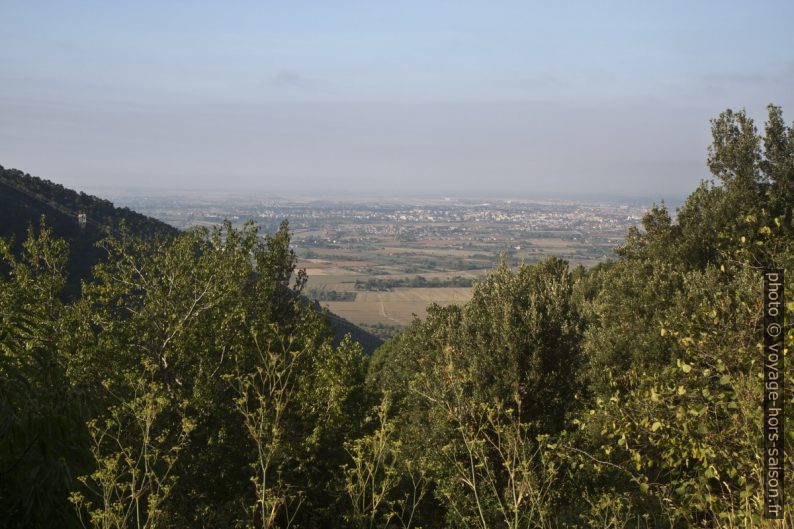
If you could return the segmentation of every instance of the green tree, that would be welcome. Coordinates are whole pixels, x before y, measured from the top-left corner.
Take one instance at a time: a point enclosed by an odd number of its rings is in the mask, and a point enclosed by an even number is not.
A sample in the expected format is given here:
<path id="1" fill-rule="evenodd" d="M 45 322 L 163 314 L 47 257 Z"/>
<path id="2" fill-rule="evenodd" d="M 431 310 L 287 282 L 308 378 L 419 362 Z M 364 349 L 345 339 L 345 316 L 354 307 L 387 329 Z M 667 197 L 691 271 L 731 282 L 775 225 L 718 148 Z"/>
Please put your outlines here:
<path id="1" fill-rule="evenodd" d="M 257 478 L 262 449 L 272 441 L 251 434 L 252 421 L 270 420 L 277 404 L 267 378 L 284 367 L 277 359 L 301 353 L 287 369 L 295 385 L 290 391 L 290 407 L 279 412 L 279 441 L 270 467 L 286 487 L 307 498 L 298 521 L 316 520 L 335 512 L 341 493 L 328 486 L 344 458 L 342 440 L 351 432 L 344 415 L 356 413 L 355 395 L 364 375 L 360 348 L 347 341 L 333 348 L 329 324 L 299 294 L 305 283 L 305 273 L 296 270 L 286 222 L 275 235 L 262 238 L 251 223 L 236 231 L 228 224 L 214 230 L 192 230 L 172 240 L 140 240 L 124 235 L 104 242 L 109 258 L 95 269 L 95 281 L 84 286 L 84 296 L 74 307 L 70 336 L 69 373 L 74 384 L 90 392 L 103 411 L 138 397 L 123 375 L 138 372 L 142 364 L 148 366 L 147 376 L 169 402 L 159 413 L 163 421 L 179 425 L 187 418 L 193 427 L 170 474 L 176 479 L 168 498 L 158 506 L 173 524 L 199 527 L 250 523 L 250 497 L 261 497 L 263 480 L 273 484 L 269 471 Z M 266 344 L 283 344 L 287 349 L 270 351 Z M 245 414 L 240 414 L 240 399 L 246 394 Z M 249 393 L 258 388 L 265 401 Z"/>
<path id="2" fill-rule="evenodd" d="M 443 526 L 443 519 L 455 526 L 501 527 L 551 523 L 548 516 L 555 497 L 550 493 L 556 469 L 544 447 L 548 436 L 565 429 L 565 417 L 573 409 L 582 322 L 572 303 L 573 281 L 566 262 L 548 258 L 534 265 L 511 270 L 505 263 L 476 284 L 471 301 L 462 307 L 430 307 L 426 322 L 415 322 L 396 338 L 377 351 L 370 367 L 370 379 L 376 387 L 395 396 L 396 419 L 407 457 L 426 468 L 434 500 L 421 505 L 417 523 L 426 526 Z"/>
<path id="3" fill-rule="evenodd" d="M 77 524 L 66 498 L 72 484 L 72 475 L 85 463 L 82 430 L 83 411 L 80 396 L 71 390 L 65 374 L 65 363 L 57 341 L 62 333 L 61 318 L 65 309 L 59 298 L 65 283 L 65 269 L 68 252 L 65 242 L 55 239 L 42 218 L 37 234 L 31 226 L 20 256 L 13 255 L 11 241 L 0 240 L 0 383 L 0 525 L 7 527 L 69 527 Z"/>
<path id="4" fill-rule="evenodd" d="M 588 365 L 583 371 L 589 392 L 584 411 L 575 419 L 581 430 L 559 441 L 573 457 L 568 464 L 579 485 L 571 490 L 570 519 L 591 524 L 609 512 L 617 526 L 640 521 L 651 527 L 705 525 L 720 527 L 761 525 L 761 436 L 760 345 L 761 268 L 790 268 L 793 256 L 788 188 L 792 158 L 789 142 L 790 129 L 783 124 L 780 108 L 770 106 L 765 138 L 760 135 L 746 113 L 726 111 L 712 123 L 713 143 L 709 151 L 709 166 L 719 183 L 702 184 L 688 199 L 673 221 L 664 208 L 654 208 L 643 218 L 643 229 L 631 230 L 617 260 L 581 276 L 574 295 L 586 321 L 583 349 Z M 584 510 L 576 506 L 584 495 L 592 500 Z"/>

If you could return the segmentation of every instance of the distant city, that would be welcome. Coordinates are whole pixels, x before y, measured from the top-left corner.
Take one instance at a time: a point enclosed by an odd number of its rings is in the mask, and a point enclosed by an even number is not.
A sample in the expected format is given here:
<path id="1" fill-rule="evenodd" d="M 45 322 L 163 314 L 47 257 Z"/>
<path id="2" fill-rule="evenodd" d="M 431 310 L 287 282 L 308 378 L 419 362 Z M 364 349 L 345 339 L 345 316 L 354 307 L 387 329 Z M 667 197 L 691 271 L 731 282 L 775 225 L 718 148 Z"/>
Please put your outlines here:
<path id="1" fill-rule="evenodd" d="M 424 240 L 454 235 L 462 242 L 503 241 L 507 247 L 526 238 L 557 236 L 570 240 L 578 240 L 594 246 L 611 245 L 622 240 L 627 228 L 638 223 L 650 204 L 610 202 L 551 201 L 444 199 L 343 201 L 272 199 L 255 200 L 233 196 L 168 196 L 162 197 L 126 194 L 113 199 L 118 203 L 182 229 L 197 226 L 211 226 L 228 219 L 237 225 L 251 219 L 268 231 L 274 229 L 284 219 L 288 219 L 295 234 L 295 242 L 312 246 L 351 245 L 377 239 L 384 235 L 395 236 L 405 240 Z M 319 236 L 306 236 L 318 230 L 322 232 Z M 609 255 L 609 247 L 603 256 Z"/>

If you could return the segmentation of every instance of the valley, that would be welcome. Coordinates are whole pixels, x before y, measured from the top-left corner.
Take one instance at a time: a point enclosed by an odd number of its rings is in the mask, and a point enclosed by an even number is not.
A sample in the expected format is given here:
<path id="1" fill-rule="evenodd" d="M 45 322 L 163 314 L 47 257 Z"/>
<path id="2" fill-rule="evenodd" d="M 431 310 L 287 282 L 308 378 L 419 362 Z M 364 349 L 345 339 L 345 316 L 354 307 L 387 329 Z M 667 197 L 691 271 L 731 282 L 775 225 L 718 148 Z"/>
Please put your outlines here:
<path id="1" fill-rule="evenodd" d="M 638 223 L 649 202 L 636 201 L 529 200 L 430 198 L 331 200 L 314 197 L 274 197 L 210 193 L 149 195 L 128 191 L 113 197 L 114 201 L 180 228 L 218 225 L 226 218 L 238 226 L 250 220 L 261 226 L 263 233 L 273 233 L 284 218 L 289 219 L 293 247 L 309 278 L 305 293 L 333 312 L 383 338 L 390 337 L 417 317 L 423 319 L 430 304 L 464 303 L 471 297 L 471 285 L 503 259 L 511 266 L 535 262 L 548 254 L 568 260 L 572 265 L 589 267 L 612 257 L 612 247 L 621 243 L 627 228 Z"/>

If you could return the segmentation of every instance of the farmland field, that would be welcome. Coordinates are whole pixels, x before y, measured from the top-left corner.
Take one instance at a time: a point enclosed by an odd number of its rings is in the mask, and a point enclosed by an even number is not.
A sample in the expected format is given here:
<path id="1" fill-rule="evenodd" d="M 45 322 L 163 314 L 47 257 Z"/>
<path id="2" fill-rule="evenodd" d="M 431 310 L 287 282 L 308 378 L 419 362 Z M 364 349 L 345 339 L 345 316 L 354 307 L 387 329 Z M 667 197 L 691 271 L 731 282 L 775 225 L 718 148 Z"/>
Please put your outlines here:
<path id="1" fill-rule="evenodd" d="M 356 281 L 363 282 L 373 278 L 388 278 L 392 280 L 412 280 L 417 275 L 400 273 L 398 268 L 382 265 L 366 274 L 358 272 L 355 268 L 375 266 L 374 261 L 345 261 L 346 256 L 337 254 L 339 260 L 311 258 L 298 261 L 300 266 L 305 268 L 308 275 L 307 292 L 319 299 L 322 306 L 356 324 L 368 328 L 378 325 L 384 325 L 395 329 L 406 326 L 416 317 L 423 318 L 426 313 L 426 307 L 432 303 L 443 305 L 466 302 L 471 296 L 471 287 L 397 287 L 387 291 L 370 291 L 356 288 Z M 439 271 L 420 274 L 427 280 L 446 280 L 453 275 L 473 280 L 485 273 L 487 269 L 456 272 Z M 348 293 L 352 299 L 343 301 L 331 301 L 323 299 L 323 293 Z"/>
<path id="2" fill-rule="evenodd" d="M 510 231 L 463 241 L 456 237 L 419 239 L 404 241 L 388 233 L 383 233 L 352 243 L 341 236 L 330 244 L 305 244 L 316 239 L 317 231 L 305 232 L 297 229 L 294 236 L 300 266 L 308 273 L 307 294 L 329 310 L 364 328 L 385 336 L 409 324 L 415 318 L 425 318 L 427 306 L 433 303 L 443 305 L 465 303 L 471 296 L 471 284 L 497 266 L 501 258 L 511 264 L 532 263 L 546 256 L 553 255 L 567 260 L 573 265 L 591 266 L 603 260 L 609 251 L 608 240 L 595 242 L 567 234 L 547 234 L 543 237 L 523 237 L 519 239 Z"/>
<path id="3" fill-rule="evenodd" d="M 367 326 L 379 323 L 384 323 L 402 326 L 409 324 L 415 315 L 421 318 L 425 316 L 425 308 L 432 303 L 443 305 L 466 302 L 471 297 L 471 288 L 442 288 L 402 288 L 389 292 L 359 292 L 353 302 L 339 301 L 323 302 L 331 311 L 355 323 Z"/>

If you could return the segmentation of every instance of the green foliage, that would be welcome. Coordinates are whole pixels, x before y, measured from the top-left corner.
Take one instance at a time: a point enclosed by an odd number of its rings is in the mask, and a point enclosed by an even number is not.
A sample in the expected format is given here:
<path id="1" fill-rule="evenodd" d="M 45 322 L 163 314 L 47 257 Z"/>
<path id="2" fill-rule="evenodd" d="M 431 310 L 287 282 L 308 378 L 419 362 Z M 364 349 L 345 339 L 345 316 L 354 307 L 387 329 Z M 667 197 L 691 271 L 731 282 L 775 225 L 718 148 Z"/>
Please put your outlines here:
<path id="1" fill-rule="evenodd" d="M 413 384 L 417 393 L 429 402 L 429 411 L 444 434 L 441 446 L 436 446 L 428 465 L 434 481 L 436 496 L 447 511 L 447 518 L 453 526 L 504 527 L 515 529 L 521 527 L 552 527 L 551 508 L 558 466 L 553 453 L 546 446 L 547 435 L 533 435 L 537 430 L 534 423 L 523 419 L 522 399 L 515 385 L 513 398 L 506 402 L 497 398 L 495 403 L 479 400 L 472 395 L 478 373 L 461 361 L 462 354 L 452 347 L 445 347 L 435 369 L 417 377 Z"/>
<path id="2" fill-rule="evenodd" d="M 85 286 L 83 298 L 76 305 L 74 353 L 70 357 L 69 372 L 75 382 L 94 391 L 96 400 L 110 406 L 116 396 L 130 393 L 116 374 L 132 371 L 142 363 L 151 366 L 152 376 L 173 403 L 161 413 L 175 421 L 186 416 L 194 425 L 188 440 L 191 447 L 202 446 L 201 450 L 184 450 L 172 472 L 180 478 L 166 506 L 174 520 L 196 526 L 235 524 L 250 519 L 249 505 L 256 503 L 258 511 L 276 508 L 274 496 L 282 499 L 284 490 L 295 491 L 296 497 L 328 499 L 325 487 L 333 467 L 339 463 L 338 439 L 347 429 L 340 419 L 343 407 L 363 375 L 359 349 L 348 343 L 332 348 L 329 327 L 298 295 L 305 284 L 305 273 L 295 271 L 295 257 L 289 246 L 289 235 L 286 223 L 274 236 L 262 240 L 251 223 L 238 232 L 228 224 L 212 231 L 196 230 L 184 234 L 171 243 L 158 246 L 129 238 L 109 239 L 104 244 L 111 258 L 95 270 L 96 282 Z M 267 527 L 278 521 L 271 515 L 259 516 L 257 525 Z M 91 386 L 94 379 L 108 381 L 104 387 Z M 254 433 L 259 430 L 271 432 L 269 438 Z M 250 502 L 243 493 L 253 485 Z M 288 374 L 290 386 L 273 386 L 282 383 Z M 280 483 L 275 491 L 270 487 L 277 479 Z M 310 516 L 322 516 L 312 509 Z"/>
<path id="3" fill-rule="evenodd" d="M 79 397 L 70 388 L 64 372 L 64 359 L 58 349 L 58 337 L 63 332 L 60 320 L 64 309 L 58 297 L 65 281 L 64 272 L 67 250 L 64 242 L 53 239 L 51 231 L 42 224 L 37 234 L 30 228 L 20 257 L 13 255 L 9 242 L 0 240 L 0 267 L 9 270 L 5 276 L 0 275 L 0 525 L 7 527 L 39 526 L 44 527 L 69 527 L 71 508 L 66 499 L 71 483 L 71 472 L 84 463 L 81 431 L 82 415 Z"/>
<path id="4" fill-rule="evenodd" d="M 319 301 L 355 301 L 356 296 L 356 292 L 329 290 L 325 290 L 311 289 L 306 292 L 308 298 Z"/>
<path id="5" fill-rule="evenodd" d="M 297 372 L 305 350 L 294 350 L 291 343 L 273 347 L 272 343 L 264 347 L 255 333 L 253 338 L 260 360 L 252 372 L 237 373 L 226 378 L 234 385 L 238 395 L 235 404 L 242 417 L 246 432 L 256 448 L 257 458 L 250 464 L 255 471 L 251 479 L 255 487 L 256 499 L 252 509 L 257 526 L 264 528 L 273 527 L 282 511 L 288 527 L 304 499 L 302 490 L 285 482 L 279 465 L 287 448 L 285 444 L 285 417 L 297 391 Z"/>
<path id="6" fill-rule="evenodd" d="M 643 220 L 644 230 L 631 230 L 616 262 L 584 274 L 575 294 L 587 321 L 582 348 L 589 363 L 582 375 L 591 392 L 583 410 L 575 420 L 580 430 L 560 439 L 570 455 L 571 476 L 577 476 L 583 484 L 570 490 L 571 504 L 564 516 L 591 525 L 605 523 L 604 513 L 617 526 L 640 524 L 652 527 L 667 526 L 757 527 L 762 525 L 762 419 L 761 268 L 790 268 L 794 254 L 791 226 L 791 167 L 790 128 L 784 126 L 779 108 L 771 106 L 765 137 L 760 137 L 746 113 L 727 111 L 711 124 L 714 140 L 709 155 L 709 166 L 722 185 L 701 185 L 689 198 L 673 222 L 663 207 L 653 209 Z M 590 500 L 584 510 L 573 501 L 583 488 Z M 794 333 L 788 324 L 788 348 Z"/>
<path id="7" fill-rule="evenodd" d="M 195 425 L 185 412 L 186 402 L 173 406 L 163 386 L 151 380 L 151 366 L 144 365 L 141 373 L 127 373 L 123 378 L 126 394 L 118 397 L 118 403 L 111 406 L 101 419 L 92 419 L 87 424 L 91 442 L 91 451 L 96 468 L 91 474 L 79 477 L 87 492 L 75 492 L 69 497 L 76 507 L 84 526 L 106 529 L 121 529 L 129 527 L 148 528 L 171 525 L 173 516 L 165 506 L 177 479 L 174 470 L 181 452 L 188 446 L 189 436 Z M 118 387 L 117 383 L 107 382 L 103 385 Z M 174 407 L 177 411 L 176 415 L 166 413 Z M 88 513 L 88 520 L 82 520 L 83 512 Z"/>
<path id="8" fill-rule="evenodd" d="M 757 301 L 760 297 L 758 275 L 747 270 L 730 282 L 725 282 L 725 274 L 713 269 L 688 274 L 668 318 L 658 323 L 655 329 L 661 339 L 674 343 L 675 358 L 650 371 L 629 367 L 618 384 L 618 370 L 606 371 L 611 388 L 600 393 L 589 410 L 576 420 L 588 440 L 587 457 L 580 458 L 579 465 L 614 486 L 619 483 L 632 499 L 635 509 L 686 525 L 704 522 L 719 525 L 727 515 L 758 523 L 761 510 L 759 503 L 761 470 L 760 429 L 762 406 L 758 384 L 759 362 Z"/>
<path id="9" fill-rule="evenodd" d="M 565 262 L 549 258 L 533 266 L 523 266 L 514 272 L 504 264 L 476 284 L 471 301 L 463 307 L 431 307 L 426 322 L 416 322 L 377 352 L 370 366 L 370 383 L 394 397 L 400 444 L 407 447 L 406 457 L 427 474 L 434 499 L 418 506 L 417 518 L 423 527 L 443 526 L 445 520 L 452 526 L 502 527 L 551 526 L 558 461 L 552 451 L 547 450 L 548 435 L 565 429 L 565 418 L 574 403 L 576 369 L 579 363 L 580 318 L 572 304 L 573 280 Z"/>
<path id="10" fill-rule="evenodd" d="M 355 290 L 382 291 L 390 291 L 395 288 L 430 288 L 453 287 L 471 287 L 475 281 L 471 278 L 456 275 L 446 279 L 436 278 L 427 279 L 422 276 L 416 276 L 412 278 L 382 279 L 384 278 L 371 278 L 366 281 L 356 280 L 355 285 Z"/>
<path id="11" fill-rule="evenodd" d="M 350 499 L 351 511 L 346 517 L 355 527 L 364 528 L 398 526 L 404 529 L 412 528 L 417 510 L 427 492 L 427 466 L 424 460 L 412 457 L 397 436 L 397 424 L 391 415 L 391 397 L 387 392 L 375 410 L 375 416 L 371 418 L 375 423 L 374 431 L 358 439 L 346 443 L 346 449 L 352 460 L 352 464 L 345 467 L 345 490 Z"/>
<path id="12" fill-rule="evenodd" d="M 380 322 L 367 325 L 365 324 L 360 326 L 376 336 L 383 339 L 389 339 L 395 337 L 403 330 L 403 326 L 399 325 L 395 325 Z"/>
<path id="13" fill-rule="evenodd" d="M 13 525 L 67 526 L 79 523 L 94 527 L 231 526 L 258 525 L 249 508 L 275 480 L 304 500 L 306 508 L 294 521 L 313 526 L 338 517 L 344 494 L 332 486 L 346 457 L 344 441 L 359 430 L 354 427 L 366 406 L 363 390 L 364 359 L 359 346 L 346 339 L 335 348 L 327 321 L 300 297 L 306 274 L 296 270 L 286 222 L 273 237 L 260 238 L 252 224 L 236 231 L 228 224 L 219 229 L 190 231 L 174 239 L 139 239 L 126 230 L 101 242 L 107 258 L 96 267 L 93 281 L 84 284 L 82 297 L 65 306 L 60 300 L 67 247 L 42 226 L 40 238 L 31 234 L 20 261 L 4 241 L 2 248 L 7 272 L 0 281 L 3 362 L 0 367 L 3 400 L 2 499 L 4 521 Z M 263 425 L 276 413 L 278 438 L 270 467 L 260 474 L 262 449 L 273 441 L 252 434 L 255 424 Z M 282 358 L 295 358 L 289 365 L 290 387 L 275 392 L 289 399 L 273 399 L 272 375 L 285 372 Z"/>
<path id="14" fill-rule="evenodd" d="M 755 242 L 760 234 L 748 229 L 745 219 L 749 216 L 765 219 L 769 225 L 776 218 L 786 237 L 791 237 L 794 226 L 792 211 L 794 200 L 794 142 L 792 138 L 792 127 L 784 124 L 781 108 L 769 105 L 765 136 L 761 137 L 757 132 L 754 122 L 744 111 L 734 112 L 728 109 L 712 122 L 712 144 L 709 149 L 708 166 L 719 183 L 703 182 L 688 199 L 677 215 L 676 222 L 672 222 L 664 207 L 652 209 L 643 220 L 644 231 L 630 230 L 625 245 L 616 251 L 620 256 L 633 259 L 644 258 L 655 261 L 675 264 L 677 269 L 700 269 L 718 260 L 723 253 L 730 251 L 743 241 Z"/>

